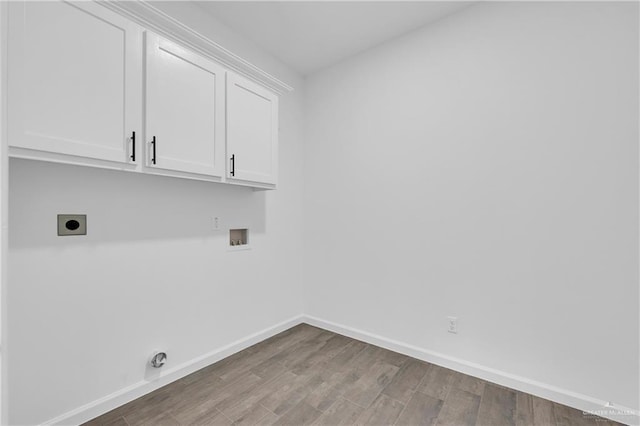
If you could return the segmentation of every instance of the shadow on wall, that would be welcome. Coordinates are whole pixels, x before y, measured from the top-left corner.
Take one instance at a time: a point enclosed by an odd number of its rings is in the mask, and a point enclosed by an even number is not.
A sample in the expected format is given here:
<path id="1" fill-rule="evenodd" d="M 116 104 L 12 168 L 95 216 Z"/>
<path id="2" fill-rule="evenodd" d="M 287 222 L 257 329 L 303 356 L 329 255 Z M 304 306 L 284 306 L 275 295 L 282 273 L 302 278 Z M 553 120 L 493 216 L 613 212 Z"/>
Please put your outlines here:
<path id="1" fill-rule="evenodd" d="M 250 228 L 251 234 L 264 233 L 266 229 L 266 201 L 269 191 L 256 191 L 246 187 L 176 178 L 17 159 L 10 159 L 9 186 L 9 244 L 11 248 L 21 248 L 51 246 L 90 245 L 113 242 L 159 239 L 177 239 L 225 237 L 229 228 Z M 61 237 L 57 235 L 57 214 L 87 214 L 87 235 Z M 220 231 L 213 230 L 213 217 L 220 217 Z"/>

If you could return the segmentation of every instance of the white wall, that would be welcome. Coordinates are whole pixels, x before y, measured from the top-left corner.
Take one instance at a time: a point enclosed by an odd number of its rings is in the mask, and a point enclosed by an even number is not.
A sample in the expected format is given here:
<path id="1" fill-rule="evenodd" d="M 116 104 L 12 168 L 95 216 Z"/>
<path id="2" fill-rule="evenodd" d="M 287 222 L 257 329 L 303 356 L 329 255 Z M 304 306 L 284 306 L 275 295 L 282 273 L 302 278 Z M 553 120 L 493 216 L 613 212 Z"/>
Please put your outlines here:
<path id="1" fill-rule="evenodd" d="M 305 146 L 305 252 L 306 314 L 548 385 L 588 397 L 638 409 L 638 335 L 638 5 L 634 3 L 544 3 L 499 2 L 478 4 L 433 25 L 381 46 L 307 78 L 307 122 Z M 459 335 L 446 333 L 447 315 L 459 316 Z"/>
<path id="2" fill-rule="evenodd" d="M 7 105 L 6 86 L 7 80 L 6 65 L 7 37 L 0 30 L 0 130 L 0 343 L 3 339 L 6 328 L 6 310 L 4 305 L 7 277 L 8 241 L 8 163 L 6 139 L 7 131 Z M 3 348 L 0 352 L 0 424 L 7 424 L 7 413 L 4 407 L 8 406 L 6 382 L 7 363 L 5 361 L 5 351 Z M 6 3 L 0 5 L 0 27 L 7 27 Z"/>
<path id="3" fill-rule="evenodd" d="M 311 315 L 599 399 L 638 408 L 638 83 L 638 5 L 593 3 L 484 3 L 308 78 L 309 101 L 303 106 L 303 81 L 282 64 L 197 8 L 160 1 L 156 6 L 297 89 L 281 98 L 280 178 L 278 191 L 258 192 L 216 184 L 18 160 L 11 160 L 9 313 L 5 349 L 9 349 L 9 412 L 11 425 L 42 422 L 145 379 L 145 360 L 153 349 L 166 348 L 175 366 L 303 312 Z M 209 230 L 211 215 L 222 216 L 224 227 L 248 225 L 252 230 L 252 251 L 226 252 L 224 234 Z M 88 213 L 89 236 L 57 238 L 54 215 L 67 212 Z M 446 334 L 446 315 L 460 317 L 459 335 Z"/>
<path id="4" fill-rule="evenodd" d="M 234 46 L 228 46 L 234 35 L 226 29 L 224 46 L 295 87 L 297 91 L 280 97 L 280 170 L 278 191 L 255 192 L 248 188 L 177 179 L 19 160 L 10 162 L 10 245 L 8 303 L 9 417 L 10 425 L 41 423 L 148 378 L 145 365 L 154 349 L 165 349 L 169 355 L 168 368 L 180 365 L 264 329 L 301 314 L 302 254 L 301 228 L 302 214 L 301 78 L 236 35 Z M 252 251 L 226 252 L 228 233 L 211 231 L 211 217 L 221 216 L 223 228 L 249 226 Z M 89 234 L 85 237 L 56 237 L 56 215 L 60 213 L 87 213 Z M 180 20 L 215 40 L 222 27 L 196 19 L 202 13 L 182 3 Z"/>

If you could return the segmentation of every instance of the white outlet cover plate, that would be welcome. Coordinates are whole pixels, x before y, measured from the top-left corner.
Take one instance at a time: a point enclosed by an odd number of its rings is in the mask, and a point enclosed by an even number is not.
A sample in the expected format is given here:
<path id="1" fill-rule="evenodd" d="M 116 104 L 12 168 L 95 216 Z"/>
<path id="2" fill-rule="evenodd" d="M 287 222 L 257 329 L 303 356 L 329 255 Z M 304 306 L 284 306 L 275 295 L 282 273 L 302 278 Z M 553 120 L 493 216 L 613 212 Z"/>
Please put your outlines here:
<path id="1" fill-rule="evenodd" d="M 458 330 L 458 319 L 457 317 L 449 316 L 448 318 L 447 316 L 448 324 L 448 332 L 451 333 L 457 334 Z"/>

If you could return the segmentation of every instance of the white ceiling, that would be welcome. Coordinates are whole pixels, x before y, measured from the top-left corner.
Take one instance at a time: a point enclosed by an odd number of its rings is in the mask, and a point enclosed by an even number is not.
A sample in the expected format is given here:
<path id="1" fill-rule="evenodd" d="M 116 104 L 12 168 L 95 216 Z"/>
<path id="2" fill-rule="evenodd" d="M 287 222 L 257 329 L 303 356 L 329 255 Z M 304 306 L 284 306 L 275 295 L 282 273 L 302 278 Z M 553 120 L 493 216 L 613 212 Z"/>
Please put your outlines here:
<path id="1" fill-rule="evenodd" d="M 437 1 L 433 2 L 389 1 L 309 1 L 299 2 L 265 1 L 197 1 L 198 6 L 236 31 L 248 38 L 303 75 L 307 75 L 391 39 L 428 24 L 468 6 L 470 2 Z"/>

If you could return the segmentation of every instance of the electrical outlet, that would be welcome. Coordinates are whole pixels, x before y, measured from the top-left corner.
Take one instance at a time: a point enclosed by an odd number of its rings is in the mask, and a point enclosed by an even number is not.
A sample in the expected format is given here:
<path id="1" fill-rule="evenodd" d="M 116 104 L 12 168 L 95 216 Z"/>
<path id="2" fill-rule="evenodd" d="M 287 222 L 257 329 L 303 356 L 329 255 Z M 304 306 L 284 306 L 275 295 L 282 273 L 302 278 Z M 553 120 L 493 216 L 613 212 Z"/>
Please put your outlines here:
<path id="1" fill-rule="evenodd" d="M 457 334 L 458 332 L 458 319 L 457 317 L 449 316 L 448 318 L 447 316 L 448 324 L 448 330 L 446 330 L 450 333 Z"/>
<path id="2" fill-rule="evenodd" d="M 87 219 L 86 215 L 82 214 L 58 214 L 57 217 L 57 224 L 58 236 L 87 235 Z"/>
<path id="3" fill-rule="evenodd" d="M 220 218 L 216 216 L 212 218 L 212 230 L 216 231 L 220 230 Z"/>

